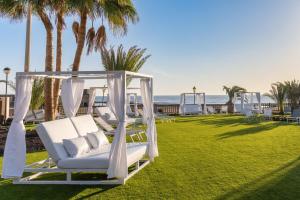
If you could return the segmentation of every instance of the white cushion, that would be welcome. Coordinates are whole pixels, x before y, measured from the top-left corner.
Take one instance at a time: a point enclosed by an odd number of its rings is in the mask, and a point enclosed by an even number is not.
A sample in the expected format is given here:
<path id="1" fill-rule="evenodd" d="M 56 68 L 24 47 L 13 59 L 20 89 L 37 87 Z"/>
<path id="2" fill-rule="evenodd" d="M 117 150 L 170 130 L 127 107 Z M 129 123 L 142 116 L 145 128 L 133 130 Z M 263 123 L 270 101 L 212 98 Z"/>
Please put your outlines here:
<path id="1" fill-rule="evenodd" d="M 189 114 L 196 114 L 201 112 L 202 110 L 202 106 L 197 104 L 185 104 L 184 106 L 183 104 L 184 113 Z"/>
<path id="2" fill-rule="evenodd" d="M 73 138 L 78 137 L 78 136 L 77 132 L 69 118 L 64 118 L 66 119 L 63 119 L 52 121 L 42 123 L 38 125 L 36 129 L 38 134 L 49 154 L 52 159 L 56 162 L 61 159 L 63 159 L 68 158 L 68 154 L 65 149 L 63 145 L 63 139 L 69 139 Z"/>
<path id="3" fill-rule="evenodd" d="M 95 152 L 91 152 L 85 155 L 78 158 L 69 158 L 62 160 L 61 159 L 58 163 L 58 167 L 60 168 L 71 169 L 107 169 L 109 165 L 109 149 L 110 151 L 109 147 L 105 152 L 99 153 Z M 140 160 L 144 157 L 146 153 L 147 145 L 146 143 L 128 143 L 127 146 L 127 165 L 129 166 L 135 163 Z"/>
<path id="4" fill-rule="evenodd" d="M 99 129 L 96 124 L 91 115 L 81 115 L 83 116 L 73 117 L 72 116 L 71 120 L 73 123 L 73 124 L 77 131 L 80 136 L 86 136 L 88 132 L 89 133 L 97 132 Z"/>
<path id="5" fill-rule="evenodd" d="M 66 150 L 70 156 L 71 157 L 75 158 L 79 156 L 83 155 L 89 152 L 89 146 L 85 138 L 83 137 L 75 137 L 77 138 L 67 139 L 63 139 L 63 144 Z"/>
<path id="6" fill-rule="evenodd" d="M 94 133 L 89 133 L 87 134 L 87 138 L 91 145 L 94 149 L 101 148 L 101 146 L 109 144 L 109 142 L 107 138 L 101 129 L 100 131 L 98 131 Z"/>

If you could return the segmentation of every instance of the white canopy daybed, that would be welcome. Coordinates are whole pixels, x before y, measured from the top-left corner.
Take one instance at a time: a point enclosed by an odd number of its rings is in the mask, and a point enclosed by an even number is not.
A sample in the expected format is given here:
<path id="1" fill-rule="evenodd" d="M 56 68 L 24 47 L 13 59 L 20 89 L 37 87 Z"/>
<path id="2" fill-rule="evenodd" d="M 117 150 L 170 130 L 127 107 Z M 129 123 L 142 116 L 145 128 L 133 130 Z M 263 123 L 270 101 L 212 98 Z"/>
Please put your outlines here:
<path id="1" fill-rule="evenodd" d="M 261 103 L 261 96 L 260 92 L 238 92 L 234 94 L 234 111 L 237 113 L 247 114 L 248 113 L 259 114 L 262 112 Z"/>
<path id="2" fill-rule="evenodd" d="M 206 101 L 205 97 L 205 93 L 182 93 L 180 96 L 180 101 L 179 114 L 184 116 L 185 115 L 194 115 L 203 114 L 207 114 Z M 194 99 L 192 100 L 187 98 L 190 97 Z M 202 106 L 203 104 L 203 108 Z"/>
<path id="3" fill-rule="evenodd" d="M 156 127 L 153 110 L 153 80 L 151 76 L 131 72 L 123 71 L 106 72 L 104 71 L 91 71 L 71 72 L 18 72 L 16 75 L 16 89 L 15 116 L 9 130 L 6 142 L 4 153 L 2 173 L 2 178 L 13 179 L 15 184 L 123 184 L 131 177 L 156 157 L 158 156 L 157 139 Z M 26 147 L 25 142 L 25 128 L 23 122 L 25 116 L 28 110 L 31 96 L 33 78 L 54 78 L 63 79 L 62 86 L 61 96 L 64 112 L 68 118 L 42 123 L 38 126 L 37 131 L 51 159 L 49 159 L 25 166 Z M 107 80 L 109 96 L 109 106 L 117 118 L 119 123 L 115 132 L 113 141 L 110 145 L 106 137 L 96 125 L 91 115 L 75 117 L 81 102 L 84 86 L 84 79 L 103 79 Z M 146 133 L 147 137 L 147 143 L 126 143 L 126 78 L 135 79 L 140 79 L 141 93 L 147 125 Z M 74 181 L 70 175 L 74 172 L 86 172 L 107 173 L 107 180 Z M 32 180 L 43 173 L 58 173 L 56 172 L 67 173 L 67 180 L 54 181 L 46 180 Z M 88 134 L 96 134 L 102 139 L 98 139 L 98 149 L 90 149 L 89 145 L 78 143 L 78 141 L 83 142 L 83 137 L 87 136 L 90 141 Z M 75 146 L 79 149 L 82 154 L 74 156 L 72 152 L 64 142 L 73 142 L 71 150 Z M 35 174 L 22 178 L 24 172 L 36 173 Z M 135 169 L 129 173 L 128 168 L 135 163 Z M 104 141 L 105 145 L 100 145 L 99 141 Z M 144 160 L 144 155 L 148 156 L 149 160 Z M 91 143 L 95 143 L 95 139 L 91 141 Z"/>

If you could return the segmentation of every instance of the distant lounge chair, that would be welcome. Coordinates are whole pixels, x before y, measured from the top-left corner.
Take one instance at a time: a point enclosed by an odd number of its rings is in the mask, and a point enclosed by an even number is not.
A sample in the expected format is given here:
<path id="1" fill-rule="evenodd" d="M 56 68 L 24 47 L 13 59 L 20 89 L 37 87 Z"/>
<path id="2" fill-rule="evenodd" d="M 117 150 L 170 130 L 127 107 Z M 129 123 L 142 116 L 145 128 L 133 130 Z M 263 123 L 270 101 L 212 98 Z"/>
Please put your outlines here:
<path id="1" fill-rule="evenodd" d="M 105 134 L 111 136 L 113 136 L 115 133 L 115 129 L 113 127 L 100 117 L 95 117 L 94 120 L 101 128 L 105 130 Z M 131 139 L 134 143 L 134 137 L 136 136 L 140 142 L 141 141 L 143 140 L 142 134 L 146 132 L 143 130 L 137 130 L 131 129 L 133 130 L 127 130 L 126 132 L 128 136 L 130 136 Z"/>
<path id="2" fill-rule="evenodd" d="M 45 121 L 45 113 L 44 109 L 39 109 L 41 110 L 33 110 L 35 111 L 29 110 L 27 113 L 24 120 L 26 124 L 27 123 L 31 122 L 34 123 L 39 123 Z"/>
<path id="3" fill-rule="evenodd" d="M 287 117 L 286 120 L 287 118 L 287 123 L 292 122 L 297 122 L 299 125 L 300 121 L 300 108 L 296 108 L 298 109 L 294 109 L 291 115 L 291 117 Z"/>
<path id="4" fill-rule="evenodd" d="M 272 118 L 272 112 L 273 112 L 272 108 L 265 108 L 263 114 L 264 118 L 268 120 L 271 120 Z"/>
<path id="5" fill-rule="evenodd" d="M 167 115 L 168 114 L 164 114 L 157 112 L 159 113 L 155 113 L 155 119 L 160 120 L 162 122 L 175 122 L 176 120 L 177 119 L 173 116 Z M 139 109 L 138 110 L 138 114 L 139 112 L 140 116 L 143 116 L 143 110 Z M 142 122 L 142 119 L 141 120 Z"/>
<path id="6" fill-rule="evenodd" d="M 228 112 L 228 106 L 223 106 L 222 104 L 220 111 L 220 113 L 227 114 Z"/>
<path id="7" fill-rule="evenodd" d="M 116 118 L 114 113 L 111 111 L 109 107 L 96 107 L 95 110 L 96 114 L 108 123 L 111 124 L 115 125 L 119 123 L 118 122 L 117 118 Z M 127 116 L 126 121 L 128 125 L 133 124 L 136 122 L 136 119 L 129 117 L 128 118 Z"/>
<path id="8" fill-rule="evenodd" d="M 216 112 L 213 106 L 207 106 L 207 110 L 208 114 L 215 114 Z"/>

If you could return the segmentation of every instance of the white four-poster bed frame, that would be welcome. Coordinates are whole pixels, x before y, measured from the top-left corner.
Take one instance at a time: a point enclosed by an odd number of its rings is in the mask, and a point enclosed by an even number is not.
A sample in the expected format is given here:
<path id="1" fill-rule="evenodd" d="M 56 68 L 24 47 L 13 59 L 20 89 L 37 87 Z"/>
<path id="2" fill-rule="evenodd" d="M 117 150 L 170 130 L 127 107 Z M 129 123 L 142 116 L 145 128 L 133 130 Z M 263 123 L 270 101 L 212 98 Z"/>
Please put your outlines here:
<path id="1" fill-rule="evenodd" d="M 207 114 L 206 107 L 206 94 L 203 92 L 197 92 L 193 93 L 182 93 L 181 96 L 183 96 L 183 101 L 181 106 L 180 104 L 180 107 L 189 106 L 197 105 L 201 106 L 201 111 L 198 113 L 186 113 L 184 108 L 179 108 L 182 109 L 183 109 L 181 115 L 185 116 L 185 115 L 206 114 Z M 191 95 L 193 96 L 194 94 L 194 98 L 197 98 L 197 96 L 202 96 L 203 98 L 203 107 L 202 109 L 202 104 L 200 104 L 195 101 L 195 103 L 190 104 L 186 104 L 186 97 L 187 95 Z"/>
<path id="2" fill-rule="evenodd" d="M 256 114 L 260 114 L 262 112 L 261 103 L 261 93 L 259 92 L 238 92 L 234 93 L 234 105 L 238 104 L 235 102 L 239 101 L 241 107 L 240 108 L 240 112 L 242 112 L 242 114 L 245 110 L 245 106 L 246 104 L 251 106 L 251 112 L 259 112 Z M 253 105 L 254 107 L 253 97 L 257 99 L 258 103 L 259 110 L 254 110 Z M 247 99 L 244 97 L 242 100 L 242 95 L 250 95 L 250 102 L 247 102 Z M 259 94 L 259 97 L 257 97 L 257 94 Z"/>
<path id="3" fill-rule="evenodd" d="M 72 180 L 72 173 L 77 173 L 81 172 L 88 173 L 100 173 L 102 174 L 107 172 L 107 169 L 66 169 L 58 168 L 52 161 L 50 157 L 48 159 L 33 163 L 25 167 L 24 173 L 34 173 L 29 176 L 18 178 L 13 179 L 13 184 L 65 184 L 88 185 L 115 185 L 124 184 L 129 179 L 151 162 L 147 159 L 137 161 L 133 170 L 129 172 L 126 178 L 117 179 L 95 180 Z M 127 92 L 126 91 L 126 78 L 137 79 L 150 79 L 151 88 L 152 92 L 152 100 L 153 98 L 153 77 L 149 75 L 126 71 L 116 71 L 112 72 L 100 71 L 80 71 L 76 72 L 68 71 L 66 72 L 17 72 L 15 77 L 24 76 L 30 76 L 34 78 L 38 78 L 41 77 L 45 78 L 64 79 L 74 77 L 81 79 L 107 79 L 107 76 L 111 74 L 119 74 L 124 77 L 123 85 L 125 83 L 124 99 L 126 99 Z M 33 180 L 44 174 L 48 173 L 66 173 L 66 180 Z M 124 114 L 126 117 L 126 108 Z"/>

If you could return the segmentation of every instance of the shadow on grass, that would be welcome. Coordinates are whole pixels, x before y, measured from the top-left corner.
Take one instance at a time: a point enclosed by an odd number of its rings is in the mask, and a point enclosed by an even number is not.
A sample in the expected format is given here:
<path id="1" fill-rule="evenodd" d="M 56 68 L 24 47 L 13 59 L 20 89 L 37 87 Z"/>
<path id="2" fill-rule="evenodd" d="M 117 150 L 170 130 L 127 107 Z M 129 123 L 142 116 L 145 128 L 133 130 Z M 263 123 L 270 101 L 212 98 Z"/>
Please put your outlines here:
<path id="1" fill-rule="evenodd" d="M 300 158 L 298 158 L 290 162 L 289 162 L 275 170 L 268 173 L 263 176 L 243 185 L 236 189 L 234 189 L 217 198 L 218 200 L 237 199 L 267 199 L 265 200 L 273 199 L 271 200 L 278 199 L 300 199 Z"/>
<path id="2" fill-rule="evenodd" d="M 225 139 L 233 137 L 247 135 L 251 134 L 255 134 L 270 130 L 271 130 L 278 127 L 279 126 L 284 126 L 284 124 L 280 122 L 276 122 L 272 123 L 264 124 L 259 124 L 253 127 L 252 127 L 241 129 L 236 130 L 223 133 L 217 136 L 220 139 Z"/>
<path id="3" fill-rule="evenodd" d="M 104 192 L 119 186 L 113 185 L 54 185 L 13 185 L 10 180 L 0 179 L 0 189 L 1 199 L 11 199 L 12 197 L 15 199 L 68 199 L 76 197 L 76 199 L 87 199 Z M 71 177 L 75 180 L 95 180 L 100 178 L 100 174 L 75 174 Z M 60 174 L 47 174 L 42 176 L 44 180 L 62 180 L 65 178 L 65 174 Z M 87 189 L 94 189 L 82 195 L 80 193 Z"/>

